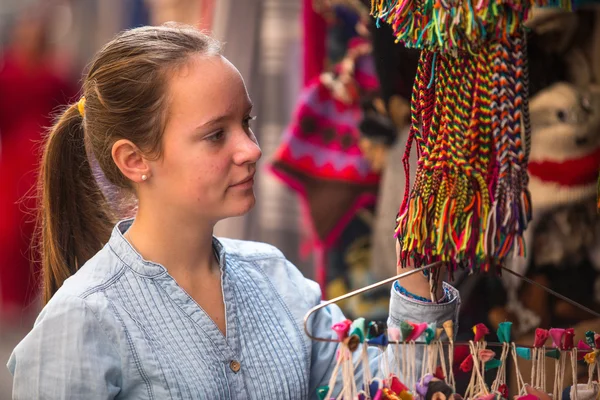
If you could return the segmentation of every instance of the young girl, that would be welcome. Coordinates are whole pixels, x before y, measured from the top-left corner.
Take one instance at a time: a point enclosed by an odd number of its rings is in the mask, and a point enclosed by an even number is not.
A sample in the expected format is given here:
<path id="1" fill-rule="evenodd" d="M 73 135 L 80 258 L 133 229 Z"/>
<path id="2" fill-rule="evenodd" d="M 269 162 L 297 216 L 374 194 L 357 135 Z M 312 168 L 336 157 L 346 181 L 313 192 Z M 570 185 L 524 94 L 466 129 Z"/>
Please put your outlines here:
<path id="1" fill-rule="evenodd" d="M 14 399 L 316 399 L 316 388 L 328 383 L 336 361 L 336 344 L 311 341 L 303 332 L 303 316 L 322 299 L 318 285 L 304 277 L 275 247 L 260 243 L 214 238 L 212 229 L 218 220 L 247 213 L 254 204 L 253 182 L 261 152 L 250 126 L 252 105 L 239 71 L 219 54 L 219 43 L 191 27 L 171 26 L 137 28 L 122 33 L 96 54 L 83 85 L 83 98 L 64 112 L 47 138 L 40 178 L 42 198 L 40 214 L 45 306 L 34 327 L 14 351 L 7 365 L 14 376 Z M 429 304 L 419 297 L 429 297 L 429 283 L 422 274 L 413 274 L 392 289 L 389 325 L 398 325 L 400 320 L 441 323 L 452 318 L 456 322 L 459 299 L 456 290 L 444 284 L 440 304 Z M 97 182 L 99 177 L 137 198 L 136 218 L 117 223 Z M 310 332 L 321 337 L 333 337 L 332 324 L 345 319 L 338 307 L 329 305 L 310 319 Z M 376 370 L 379 362 L 376 349 L 370 353 Z M 96 177 L 96 164 L 105 176 Z"/>

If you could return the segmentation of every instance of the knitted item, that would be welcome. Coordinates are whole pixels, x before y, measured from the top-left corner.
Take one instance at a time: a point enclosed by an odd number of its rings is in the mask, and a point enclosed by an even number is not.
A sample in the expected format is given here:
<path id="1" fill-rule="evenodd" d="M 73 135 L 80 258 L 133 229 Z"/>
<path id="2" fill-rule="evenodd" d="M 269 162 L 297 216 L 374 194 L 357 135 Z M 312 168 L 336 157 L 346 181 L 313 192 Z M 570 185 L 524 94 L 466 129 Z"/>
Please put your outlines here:
<path id="1" fill-rule="evenodd" d="M 397 40 L 403 42 L 406 46 L 444 53 L 449 52 L 454 54 L 458 51 L 475 52 L 493 40 L 505 40 L 509 37 L 520 33 L 522 24 L 529 16 L 533 6 L 556 6 L 571 10 L 571 0 L 550 0 L 498 1 L 480 0 L 476 2 L 464 1 L 449 2 L 442 0 L 401 1 L 397 0 L 372 0 L 371 14 L 391 25 Z"/>
<path id="2" fill-rule="evenodd" d="M 316 279 L 325 290 L 326 277 L 324 252 L 333 246 L 345 228 L 360 209 L 375 204 L 380 175 L 373 170 L 359 147 L 360 134 L 357 128 L 363 116 L 360 104 L 362 97 L 372 97 L 379 87 L 370 53 L 370 45 L 361 39 L 351 41 L 347 58 L 335 68 L 335 72 L 323 74 L 304 89 L 291 124 L 287 129 L 270 165 L 271 171 L 287 185 L 299 193 L 313 236 L 315 248 L 321 254 L 317 263 Z"/>
<path id="3" fill-rule="evenodd" d="M 388 150 L 379 191 L 374 232 L 371 268 L 381 280 L 396 272 L 395 239 L 390 236 L 390 221 L 396 217 L 403 197 L 406 184 L 400 161 L 407 137 L 408 128 L 400 130 L 399 140 Z M 527 34 L 527 50 L 529 74 L 529 95 L 534 96 L 541 90 L 556 82 L 565 80 L 568 74 L 568 59 L 562 54 L 557 54 L 553 45 L 556 41 L 556 36 L 562 37 L 565 23 L 571 28 L 570 16 L 577 13 L 561 12 L 554 8 L 555 17 L 551 18 L 545 12 L 543 21 L 539 16 L 541 10 L 534 9 L 532 18 L 539 29 L 544 29 L 543 34 L 533 31 Z M 401 83 L 414 82 L 419 55 L 418 49 L 407 49 L 400 43 L 394 43 L 393 31 L 390 26 L 382 23 L 378 30 L 373 19 L 373 51 L 377 73 L 380 79 L 383 99 L 389 104 L 387 99 L 396 97 L 405 98 L 410 102 L 410 87 L 407 91 Z M 411 171 L 411 180 L 414 180 L 415 170 L 417 163 L 416 151 L 413 150 L 410 161 Z M 548 26 L 552 27 L 557 25 L 561 27 L 560 34 L 548 30 Z M 573 37 L 569 32 L 565 32 L 566 36 Z"/>
<path id="4" fill-rule="evenodd" d="M 528 79 L 526 39 L 521 23 L 528 17 L 533 2 L 507 4 L 482 0 L 475 4 L 468 2 L 397 1 L 372 0 L 372 12 L 374 16 L 391 24 L 397 39 L 410 47 L 423 48 L 413 89 L 411 128 L 403 161 L 408 178 L 408 159 L 412 145 L 416 143 L 419 160 L 414 187 L 410 190 L 408 182 L 398 216 L 396 234 L 401 244 L 401 259 L 405 265 L 411 257 L 417 265 L 443 260 L 451 274 L 460 265 L 487 270 L 504 261 L 508 254 L 525 255 L 523 233 L 531 216 L 527 169 L 529 143 L 528 92 Z M 570 8 L 570 4 L 560 3 L 565 8 Z"/>
<path id="5" fill-rule="evenodd" d="M 529 165 L 530 185 L 532 199 L 537 211 L 544 212 L 560 206 L 583 201 L 594 197 L 596 193 L 596 185 L 600 163 L 600 138 L 597 133 L 600 128 L 600 88 L 581 89 L 566 83 L 558 83 L 541 92 L 532 99 L 531 104 L 534 144 Z"/>
<path id="6" fill-rule="evenodd" d="M 504 44 L 496 42 L 483 46 L 475 56 L 465 54 L 459 58 L 423 50 L 412 99 L 412 124 L 404 159 L 406 172 L 408 177 L 408 159 L 412 143 L 416 142 L 419 159 L 416 181 L 412 191 L 407 186 L 398 219 L 397 235 L 402 245 L 402 259 L 413 257 L 418 264 L 439 260 L 447 262 L 452 272 L 460 262 L 467 262 L 470 266 L 487 268 L 497 261 L 502 261 L 514 247 L 517 254 L 523 254 L 522 234 L 530 217 L 529 195 L 526 188 L 527 183 L 525 146 L 522 141 L 521 120 L 524 110 L 525 83 L 524 40 L 520 35 L 515 35 Z"/>

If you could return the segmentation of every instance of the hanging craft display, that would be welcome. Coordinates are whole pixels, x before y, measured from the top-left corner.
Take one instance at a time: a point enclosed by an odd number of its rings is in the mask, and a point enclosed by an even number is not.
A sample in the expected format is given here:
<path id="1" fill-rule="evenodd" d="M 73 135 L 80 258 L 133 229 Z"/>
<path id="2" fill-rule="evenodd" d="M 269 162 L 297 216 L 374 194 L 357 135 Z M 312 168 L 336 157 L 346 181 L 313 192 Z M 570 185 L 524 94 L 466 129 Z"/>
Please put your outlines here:
<path id="1" fill-rule="evenodd" d="M 511 322 L 503 322 L 496 333 L 500 342 L 488 343 L 485 338 L 489 331 L 485 325 L 479 324 L 473 327 L 474 339 L 462 344 L 469 347 L 469 355 L 454 369 L 451 356 L 454 346 L 452 321 L 446 321 L 441 329 L 434 324 L 401 321 L 400 328 L 386 328 L 379 323 L 373 322 L 366 326 L 364 319 L 360 318 L 354 321 L 346 320 L 336 324 L 332 327 L 340 347 L 337 356 L 337 361 L 328 384 L 317 389 L 319 399 L 399 400 L 462 399 L 493 400 L 510 398 L 507 377 L 507 365 L 512 363 L 516 379 L 513 393 L 515 400 L 553 399 L 560 400 L 564 398 L 593 400 L 598 394 L 599 384 L 597 379 L 600 366 L 598 356 L 600 335 L 588 330 L 586 334 L 587 345 L 582 339 L 575 347 L 573 329 L 537 329 L 533 346 L 517 346 L 511 339 Z M 588 380 L 586 384 L 564 385 L 568 361 L 572 382 L 578 382 L 577 363 L 582 360 L 588 365 Z M 455 392 L 455 370 L 457 374 L 470 374 L 470 381 L 463 396 Z M 367 354 L 366 346 L 376 346 L 382 351 L 375 372 Z M 518 358 L 531 362 L 531 372 L 520 371 Z M 554 372 L 546 370 L 546 359 L 555 359 Z M 547 376 L 554 376 L 552 388 L 546 387 Z M 485 381 L 486 373 L 495 377 L 490 385 Z M 355 373 L 359 366 L 362 371 L 362 379 L 357 379 Z M 420 368 L 417 368 L 417 354 L 421 354 Z M 442 340 L 442 335 L 451 340 Z M 417 348 L 424 349 L 418 353 Z"/>
<path id="2" fill-rule="evenodd" d="M 541 399 L 540 394 L 560 400 L 564 397 L 578 399 L 578 391 L 588 392 L 580 398 L 591 399 L 598 394 L 599 385 L 596 376 L 600 370 L 600 364 L 598 359 L 600 335 L 588 330 L 585 343 L 582 339 L 574 346 L 574 329 L 537 329 L 533 346 L 517 346 L 511 339 L 511 322 L 503 322 L 496 332 L 499 342 L 489 343 L 484 340 L 489 331 L 485 325 L 479 324 L 473 327 L 474 339 L 462 344 L 469 346 L 469 354 L 456 369 L 452 361 L 454 343 L 452 339 L 454 334 L 452 321 L 447 321 L 439 329 L 435 323 L 415 323 L 407 321 L 400 322 L 400 328 L 391 327 L 387 329 L 379 323 L 372 322 L 367 326 L 363 317 L 354 321 L 346 320 L 333 325 L 340 348 L 337 354 L 337 361 L 328 384 L 317 389 L 319 399 L 388 399 L 392 400 L 433 399 L 436 393 L 443 393 L 446 398 L 460 399 L 464 397 L 456 393 L 454 372 L 470 374 L 471 378 L 464 394 L 465 399 L 510 399 L 507 378 L 507 365 L 512 362 L 515 374 L 515 400 L 531 399 L 530 387 L 536 389 L 536 398 Z M 563 387 L 568 359 L 572 383 L 578 380 L 577 363 L 583 359 L 588 366 L 588 384 Z M 376 373 L 371 372 L 372 365 L 367 355 L 367 346 L 376 346 L 382 351 Z M 552 389 L 546 387 L 547 376 L 553 373 L 546 370 L 546 359 L 555 359 Z M 526 381 L 527 374 L 519 369 L 518 358 L 531 362 L 531 371 Z M 485 379 L 486 372 L 495 370 L 495 377 L 489 386 Z M 417 347 L 423 347 L 420 369 L 417 370 Z M 360 366 L 362 370 L 362 379 L 358 384 L 354 371 Z M 451 340 L 442 341 L 442 333 Z M 500 348 L 499 356 L 492 348 Z M 552 343 L 550 347 L 546 346 L 549 339 Z"/>
<path id="3" fill-rule="evenodd" d="M 473 336 L 470 340 L 455 342 L 455 326 L 452 320 L 432 322 L 392 321 L 390 326 L 380 322 L 366 322 L 364 318 L 337 322 L 331 327 L 335 334 L 324 337 L 314 336 L 309 328 L 311 319 L 317 312 L 331 305 L 415 273 L 433 268 L 437 263 L 409 271 L 327 301 L 322 302 L 308 311 L 304 318 L 304 332 L 312 341 L 327 342 L 338 346 L 336 362 L 327 384 L 317 388 L 318 398 L 322 400 L 426 400 L 561 400 L 596 400 L 600 394 L 600 334 L 592 331 L 578 333 L 584 337 L 575 345 L 576 333 L 573 328 L 536 329 L 532 344 L 516 344 L 512 339 L 512 322 L 500 322 L 495 334 L 498 342 L 488 342 L 491 331 L 482 322 L 472 327 Z M 462 374 L 469 378 L 467 386 L 458 391 L 455 375 Z M 587 383 L 582 383 L 577 364 L 588 364 Z M 600 318 L 600 314 L 566 298 L 580 309 Z M 461 357 L 457 346 L 468 348 L 466 356 Z M 376 347 L 379 351 L 377 357 L 366 347 Z M 542 287 L 551 294 L 565 298 L 548 288 Z M 508 370 L 512 370 L 513 380 L 508 382 Z M 526 277 L 516 274 L 527 281 Z"/>
<path id="4" fill-rule="evenodd" d="M 411 129 L 403 162 L 407 176 L 407 186 L 397 220 L 396 235 L 401 245 L 401 258 L 405 266 L 410 258 L 417 266 L 443 260 L 451 273 L 461 264 L 473 269 L 487 270 L 500 264 L 511 254 L 524 255 L 525 249 L 523 234 L 531 217 L 531 203 L 528 188 L 527 166 L 530 135 L 527 98 L 528 94 L 528 80 L 526 38 L 522 24 L 528 17 L 533 6 L 556 6 L 571 9 L 569 0 L 552 1 L 536 0 L 517 1 L 373 0 L 371 12 L 374 17 L 391 25 L 397 40 L 408 46 L 421 49 L 421 56 L 413 89 L 411 109 Z M 409 188 L 409 154 L 415 144 L 419 158 L 414 186 Z"/>

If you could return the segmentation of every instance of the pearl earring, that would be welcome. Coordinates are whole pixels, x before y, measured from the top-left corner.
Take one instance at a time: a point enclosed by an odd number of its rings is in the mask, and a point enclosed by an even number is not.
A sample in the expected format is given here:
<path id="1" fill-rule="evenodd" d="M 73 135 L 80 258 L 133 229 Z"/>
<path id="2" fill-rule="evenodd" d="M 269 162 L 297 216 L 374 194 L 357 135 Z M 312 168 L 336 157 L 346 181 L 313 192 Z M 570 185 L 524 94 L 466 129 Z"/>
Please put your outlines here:
<path id="1" fill-rule="evenodd" d="M 148 176 L 144 174 L 144 175 L 141 176 L 141 178 L 144 182 L 145 181 L 148 179 Z"/>

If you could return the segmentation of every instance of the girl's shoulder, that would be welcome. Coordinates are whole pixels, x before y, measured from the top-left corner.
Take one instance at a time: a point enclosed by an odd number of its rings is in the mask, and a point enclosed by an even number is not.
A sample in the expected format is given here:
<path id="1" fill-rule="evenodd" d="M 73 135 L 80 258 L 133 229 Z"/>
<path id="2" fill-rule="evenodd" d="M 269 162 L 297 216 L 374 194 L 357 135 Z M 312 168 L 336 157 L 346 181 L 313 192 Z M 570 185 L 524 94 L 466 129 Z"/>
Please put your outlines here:
<path id="1" fill-rule="evenodd" d="M 92 293 L 103 290 L 115 282 L 127 270 L 126 265 L 112 249 L 107 245 L 90 259 L 74 274 L 64 281 L 63 284 L 54 296 L 67 296 L 85 298 L 89 297 Z"/>
<path id="2" fill-rule="evenodd" d="M 226 267 L 244 271 L 238 276 L 255 275 L 260 275 L 264 278 L 262 282 L 269 282 L 268 287 L 277 292 L 290 304 L 294 307 L 306 308 L 310 303 L 311 307 L 321 299 L 321 290 L 317 283 L 305 277 L 302 273 L 293 263 L 289 261 L 279 249 L 266 243 L 218 238 L 218 242 L 222 245 L 221 254 L 225 254 Z"/>
<path id="3" fill-rule="evenodd" d="M 215 238 L 217 247 L 221 246 L 221 249 L 217 248 L 218 251 L 222 251 L 229 257 L 242 260 L 253 260 L 269 258 L 276 258 L 285 259 L 285 257 L 279 249 L 272 245 L 266 243 L 253 241 L 232 239 L 219 237 L 220 238 Z"/>

